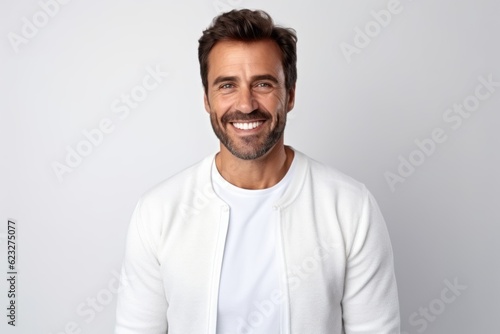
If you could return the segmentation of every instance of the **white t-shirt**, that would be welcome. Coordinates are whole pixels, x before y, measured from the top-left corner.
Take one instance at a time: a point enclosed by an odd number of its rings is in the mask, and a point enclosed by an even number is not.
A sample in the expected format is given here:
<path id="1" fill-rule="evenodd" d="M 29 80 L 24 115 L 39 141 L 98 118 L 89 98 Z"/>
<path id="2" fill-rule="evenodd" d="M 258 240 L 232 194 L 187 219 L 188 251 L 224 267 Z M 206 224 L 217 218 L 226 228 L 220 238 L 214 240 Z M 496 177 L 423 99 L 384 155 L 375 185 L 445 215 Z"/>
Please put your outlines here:
<path id="1" fill-rule="evenodd" d="M 275 185 L 269 188 L 256 190 L 242 189 L 231 184 L 222 177 L 218 171 L 214 162 L 212 168 L 212 181 L 216 194 L 230 206 L 230 218 L 225 247 L 220 281 L 217 326 L 217 334 L 280 334 L 280 306 L 271 302 L 271 295 L 274 290 L 279 290 L 278 260 L 276 255 L 277 213 L 273 209 L 274 202 L 282 196 L 292 177 L 294 164 L 293 162 L 284 178 Z"/>

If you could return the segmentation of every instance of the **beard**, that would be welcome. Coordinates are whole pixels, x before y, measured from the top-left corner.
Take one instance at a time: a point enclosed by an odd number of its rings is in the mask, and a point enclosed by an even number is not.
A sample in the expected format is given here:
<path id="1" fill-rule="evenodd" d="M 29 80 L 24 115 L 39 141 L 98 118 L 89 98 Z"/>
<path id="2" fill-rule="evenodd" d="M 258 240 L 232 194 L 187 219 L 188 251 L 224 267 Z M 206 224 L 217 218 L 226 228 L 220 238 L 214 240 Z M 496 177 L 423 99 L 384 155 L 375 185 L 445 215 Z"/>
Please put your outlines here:
<path id="1" fill-rule="evenodd" d="M 286 113 L 276 115 L 276 123 L 274 127 L 269 130 L 265 130 L 257 134 L 244 136 L 235 138 L 231 138 L 228 134 L 227 128 L 232 125 L 229 123 L 237 120 L 242 121 L 266 120 L 263 125 L 267 126 L 268 122 L 272 121 L 272 117 L 270 113 L 257 109 L 249 113 L 243 113 L 238 111 L 224 114 L 219 122 L 215 112 L 210 112 L 210 118 L 213 130 L 220 141 L 234 156 L 243 160 L 253 160 L 262 157 L 273 148 L 275 144 L 279 141 L 283 134 L 286 123 Z"/>

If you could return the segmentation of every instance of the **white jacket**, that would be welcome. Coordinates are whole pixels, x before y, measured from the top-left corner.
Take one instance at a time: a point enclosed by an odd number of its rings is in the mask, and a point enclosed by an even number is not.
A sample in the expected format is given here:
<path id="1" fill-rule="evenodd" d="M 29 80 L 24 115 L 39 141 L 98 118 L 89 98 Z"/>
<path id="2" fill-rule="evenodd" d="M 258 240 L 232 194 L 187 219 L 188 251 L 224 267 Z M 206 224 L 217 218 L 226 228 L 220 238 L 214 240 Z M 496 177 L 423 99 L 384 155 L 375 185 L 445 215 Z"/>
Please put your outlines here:
<path id="1" fill-rule="evenodd" d="M 391 245 L 383 217 L 374 199 L 364 185 L 333 169 L 321 164 L 295 150 L 295 175 L 282 198 L 275 203 L 274 209 L 279 211 L 278 238 L 282 274 L 280 282 L 282 293 L 276 293 L 256 305 L 256 312 L 238 333 L 252 334 L 252 328 L 258 326 L 259 316 L 264 316 L 270 307 L 282 303 L 281 334 L 324 334 L 359 333 L 374 334 L 399 334 L 399 308 Z M 219 279 L 229 218 L 229 207 L 212 191 L 211 170 L 214 154 L 197 164 L 166 180 L 145 193 L 139 201 L 131 219 L 122 271 L 122 287 L 119 293 L 115 334 L 216 334 L 216 327 Z"/>

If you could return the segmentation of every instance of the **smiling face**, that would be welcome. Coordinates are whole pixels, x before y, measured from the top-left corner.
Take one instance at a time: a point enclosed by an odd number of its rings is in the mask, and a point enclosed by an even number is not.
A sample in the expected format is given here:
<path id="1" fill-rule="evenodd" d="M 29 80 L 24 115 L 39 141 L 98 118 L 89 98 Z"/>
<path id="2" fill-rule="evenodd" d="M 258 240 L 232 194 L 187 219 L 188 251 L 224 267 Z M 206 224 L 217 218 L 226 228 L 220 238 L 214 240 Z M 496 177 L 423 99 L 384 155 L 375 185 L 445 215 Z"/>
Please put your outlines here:
<path id="1" fill-rule="evenodd" d="M 268 40 L 251 42 L 231 41 L 220 41 L 212 49 L 208 57 L 208 82 L 207 91 L 204 97 L 205 109 L 209 112 L 212 125 L 215 133 L 221 142 L 221 150 L 225 149 L 238 158 L 246 160 L 256 159 L 266 154 L 279 142 L 283 146 L 283 133 L 286 122 L 286 114 L 293 108 L 294 100 L 294 89 L 287 91 L 285 87 L 285 77 L 282 65 L 280 50 L 274 41 Z"/>

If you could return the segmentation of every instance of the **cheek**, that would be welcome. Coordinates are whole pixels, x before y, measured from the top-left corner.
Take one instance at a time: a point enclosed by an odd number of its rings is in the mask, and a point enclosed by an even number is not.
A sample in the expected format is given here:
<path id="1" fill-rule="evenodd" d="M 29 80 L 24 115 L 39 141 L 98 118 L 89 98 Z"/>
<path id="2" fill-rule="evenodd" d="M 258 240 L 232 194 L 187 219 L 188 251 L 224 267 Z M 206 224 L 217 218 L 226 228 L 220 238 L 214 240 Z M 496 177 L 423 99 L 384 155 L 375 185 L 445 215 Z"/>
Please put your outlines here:
<path id="1" fill-rule="evenodd" d="M 211 110 L 215 112 L 220 116 L 230 109 L 233 104 L 232 100 L 231 99 L 224 96 L 214 96 L 210 101 Z"/>
<path id="2" fill-rule="evenodd" d="M 286 104 L 286 95 L 281 92 L 275 92 L 272 94 L 267 95 L 263 101 L 264 104 L 273 110 L 280 111 L 285 108 Z"/>

